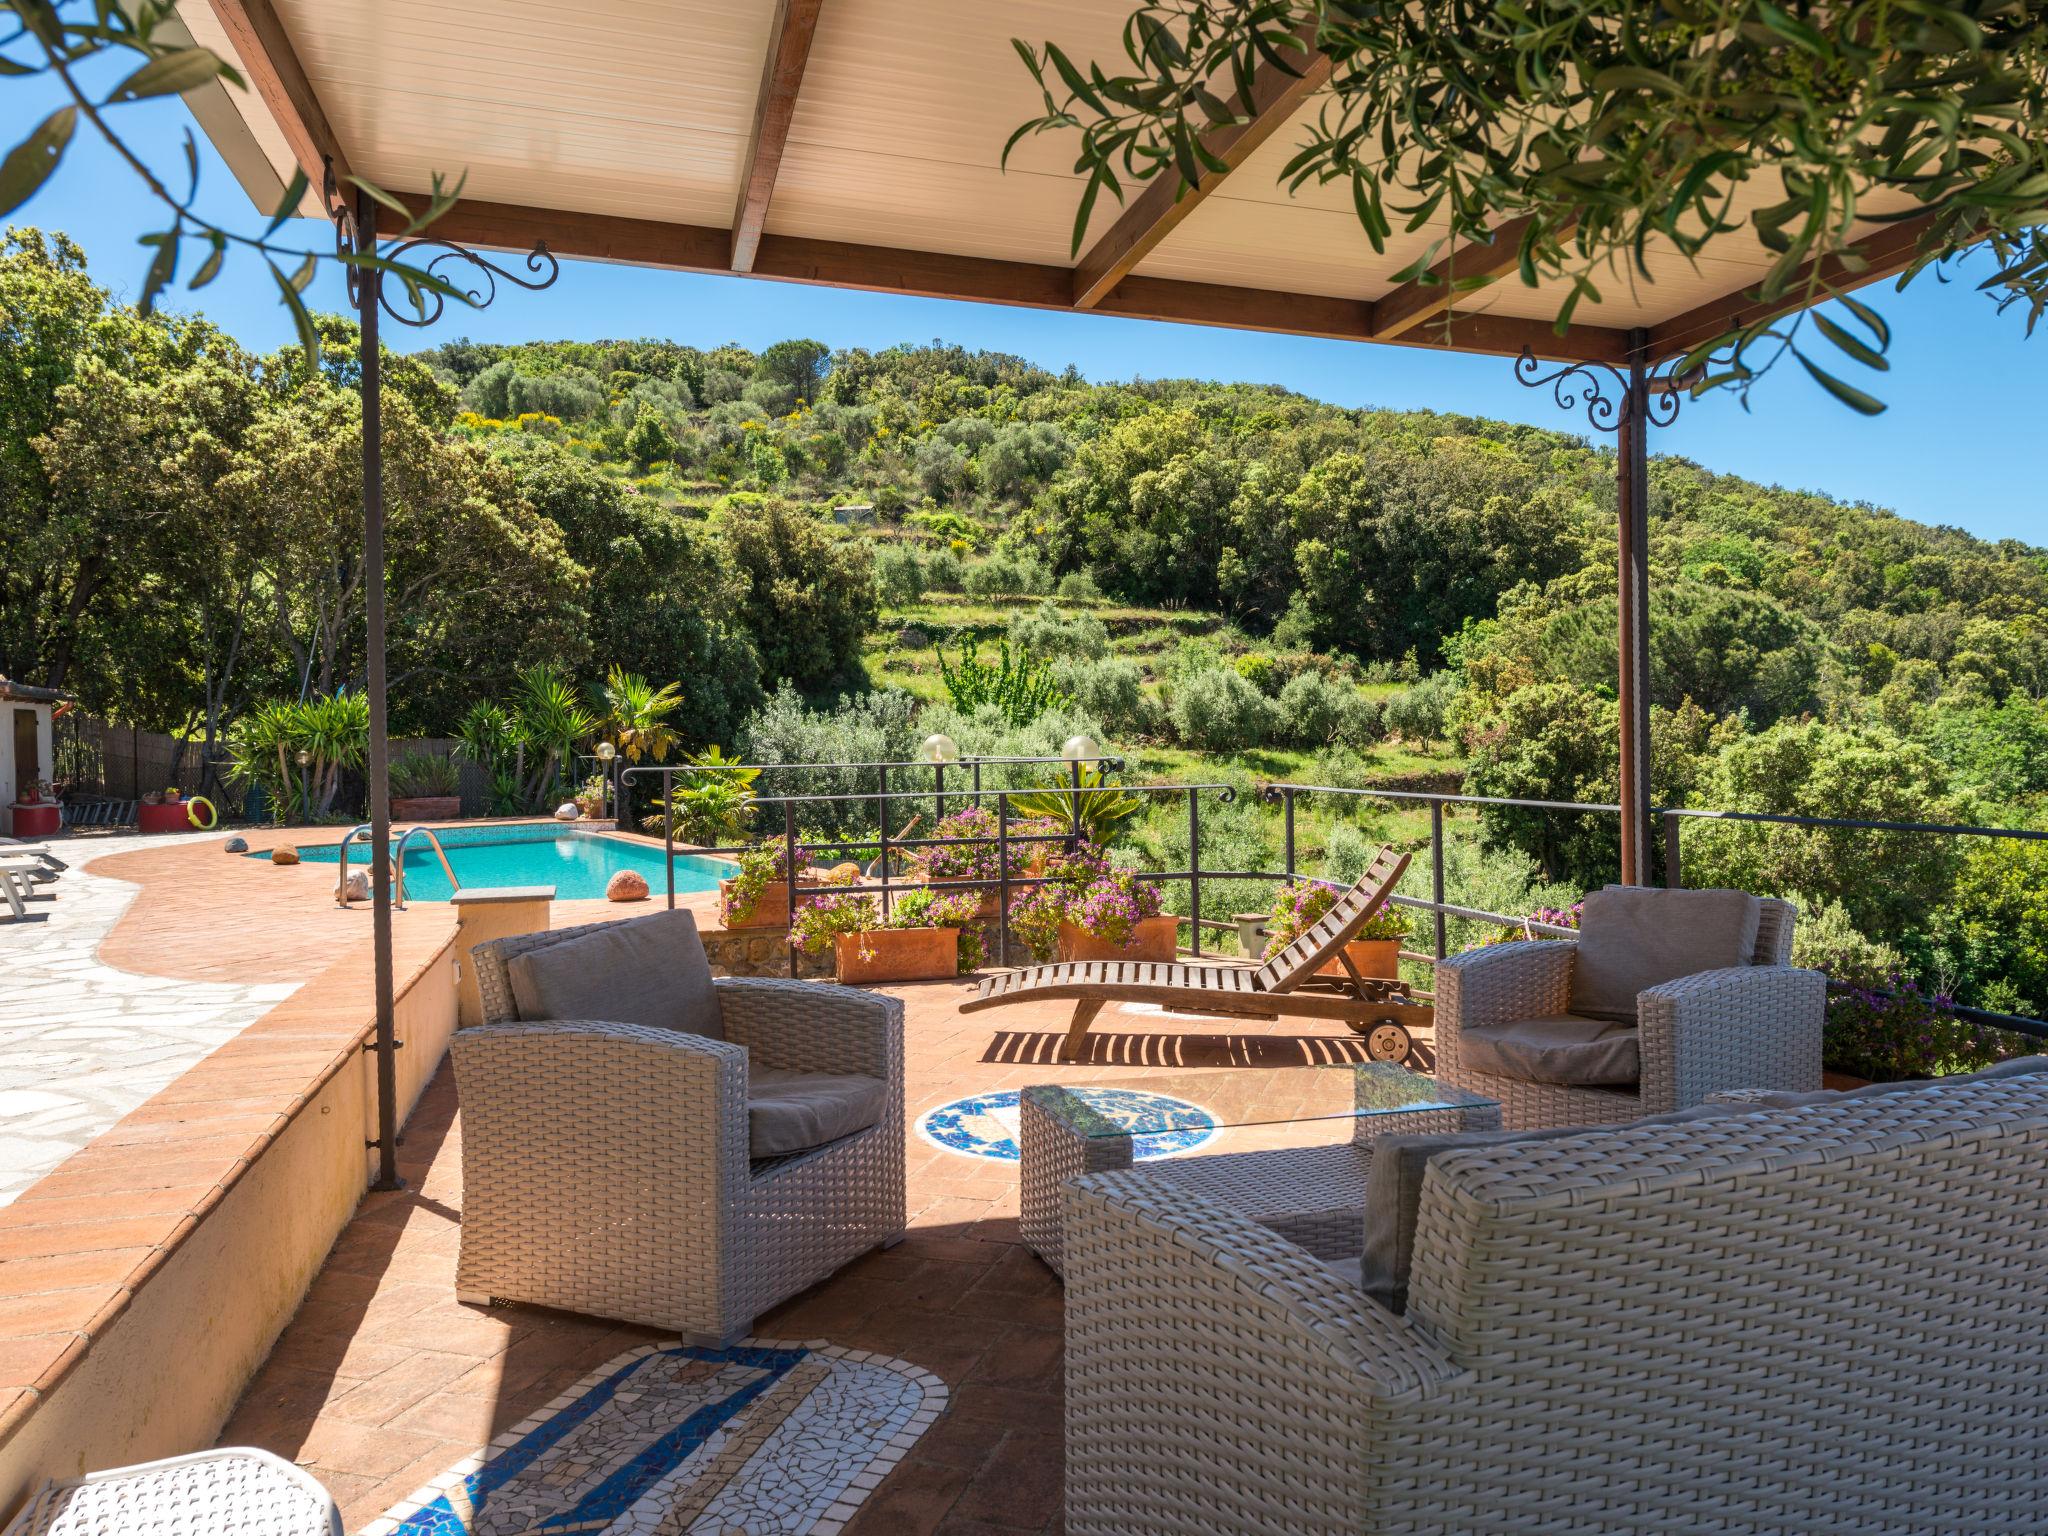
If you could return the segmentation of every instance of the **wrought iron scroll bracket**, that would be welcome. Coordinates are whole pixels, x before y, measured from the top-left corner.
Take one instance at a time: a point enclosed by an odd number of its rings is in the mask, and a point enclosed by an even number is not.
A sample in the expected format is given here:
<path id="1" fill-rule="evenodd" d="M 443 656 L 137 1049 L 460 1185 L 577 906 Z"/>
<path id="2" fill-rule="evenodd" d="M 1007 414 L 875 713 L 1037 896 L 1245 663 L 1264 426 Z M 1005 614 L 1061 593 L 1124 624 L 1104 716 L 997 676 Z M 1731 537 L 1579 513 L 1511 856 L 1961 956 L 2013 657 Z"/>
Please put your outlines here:
<path id="1" fill-rule="evenodd" d="M 1513 364 L 1516 378 L 1525 388 L 1549 388 L 1558 407 L 1567 411 L 1583 410 L 1591 427 L 1600 432 L 1614 432 L 1633 420 L 1639 409 L 1647 426 L 1666 427 L 1676 422 L 1688 384 L 1678 372 L 1676 358 L 1646 372 L 1640 395 L 1631 385 L 1628 373 L 1615 365 L 1593 362 L 1572 363 L 1546 371 L 1544 364 L 1526 347 Z"/>
<path id="2" fill-rule="evenodd" d="M 392 320 L 412 328 L 430 327 L 443 315 L 451 292 L 473 309 L 486 309 L 495 299 L 500 279 L 530 292 L 549 288 L 561 274 L 558 260 L 540 240 L 519 264 L 524 274 L 454 242 L 427 234 L 405 237 L 380 250 L 374 241 L 365 242 L 350 199 L 336 183 L 330 161 L 323 180 L 323 200 L 336 229 L 336 253 L 343 264 L 351 306 L 360 312 L 364 275 L 373 270 L 392 277 L 405 302 L 394 305 L 391 285 L 381 281 L 375 285 L 379 306 Z M 372 269 L 361 264 L 365 256 L 386 264 Z M 433 282 L 423 284 L 413 273 L 425 273 Z"/>

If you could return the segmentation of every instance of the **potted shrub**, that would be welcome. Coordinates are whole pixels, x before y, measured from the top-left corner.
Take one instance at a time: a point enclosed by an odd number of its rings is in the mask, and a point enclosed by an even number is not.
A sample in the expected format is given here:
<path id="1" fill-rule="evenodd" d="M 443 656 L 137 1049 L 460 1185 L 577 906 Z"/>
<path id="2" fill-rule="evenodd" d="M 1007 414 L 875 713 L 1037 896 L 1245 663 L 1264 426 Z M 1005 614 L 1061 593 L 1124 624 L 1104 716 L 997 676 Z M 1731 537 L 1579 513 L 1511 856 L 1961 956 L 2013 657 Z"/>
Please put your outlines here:
<path id="1" fill-rule="evenodd" d="M 401 755 L 389 766 L 390 812 L 394 818 L 416 821 L 449 820 L 460 817 L 459 767 L 450 757 L 425 751 L 416 751 Z"/>
<path id="2" fill-rule="evenodd" d="M 1045 883 L 1031 888 L 1012 910 L 1012 926 L 1038 960 L 1129 960 L 1172 962 L 1177 952 L 1178 918 L 1162 914 L 1158 889 L 1135 873 L 1111 867 L 1102 849 L 1084 841 L 1073 850 L 1053 853 L 1045 862 Z"/>
<path id="3" fill-rule="evenodd" d="M 1408 932 L 1407 919 L 1390 905 L 1375 913 L 1345 945 L 1345 956 L 1360 977 L 1399 980 L 1399 950 Z M 1342 891 L 1306 881 L 1282 888 L 1277 894 L 1264 953 L 1267 958 L 1277 955 L 1330 911 Z M 1334 957 L 1318 968 L 1318 975 L 1345 977 L 1349 974 L 1342 960 Z"/>
<path id="4" fill-rule="evenodd" d="M 752 848 L 738 855 L 739 875 L 719 881 L 721 922 L 726 929 L 787 928 L 791 926 L 787 875 L 788 869 L 786 847 L 779 843 Z M 806 868 L 798 872 L 798 887 L 816 886 L 820 882 L 815 872 Z"/>
<path id="5" fill-rule="evenodd" d="M 1829 998 L 1823 1038 L 1823 1063 L 1829 1073 L 1869 1081 L 1906 1081 L 1974 1071 L 2035 1050 L 2027 1037 L 1958 1017 L 1949 995 L 1923 992 L 1916 983 L 1893 975 L 1882 992 L 1858 984 Z"/>
<path id="6" fill-rule="evenodd" d="M 600 819 L 605 813 L 608 786 L 605 774 L 599 773 L 588 777 L 577 789 L 574 798 L 580 815 L 586 819 Z"/>
<path id="7" fill-rule="evenodd" d="M 999 880 L 1001 872 L 996 813 L 981 807 L 974 807 L 943 818 L 934 826 L 933 837 L 941 839 L 971 839 L 952 846 L 929 847 L 917 850 L 910 860 L 911 876 L 932 881 Z M 944 894 L 969 896 L 976 901 L 978 914 L 987 919 L 999 915 L 1000 889 L 948 891 Z M 1029 844 L 1011 851 L 1012 875 L 1020 873 L 1020 855 Z"/>
<path id="8" fill-rule="evenodd" d="M 876 898 L 847 892 L 810 897 L 801 903 L 790 928 L 793 937 L 808 954 L 834 953 L 836 979 L 852 984 L 940 979 L 974 970 L 983 958 L 976 903 L 972 895 L 945 896 L 928 890 L 912 890 L 897 899 L 886 919 Z"/>

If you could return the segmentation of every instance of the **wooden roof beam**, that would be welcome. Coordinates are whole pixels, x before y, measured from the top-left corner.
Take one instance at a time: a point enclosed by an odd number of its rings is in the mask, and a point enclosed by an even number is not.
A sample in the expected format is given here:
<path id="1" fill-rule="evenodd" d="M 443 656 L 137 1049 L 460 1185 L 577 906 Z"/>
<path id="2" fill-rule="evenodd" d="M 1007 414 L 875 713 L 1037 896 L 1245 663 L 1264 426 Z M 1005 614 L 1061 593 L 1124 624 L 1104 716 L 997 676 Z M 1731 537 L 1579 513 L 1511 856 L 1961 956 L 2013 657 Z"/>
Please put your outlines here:
<path id="1" fill-rule="evenodd" d="M 735 272 L 748 273 L 756 260 L 776 179 L 782 161 L 823 0 L 778 0 L 769 40 L 749 147 L 743 164 L 739 196 L 732 223 L 729 268 Z"/>
<path id="2" fill-rule="evenodd" d="M 1071 268 L 1060 266 L 768 234 L 762 236 L 750 276 L 834 287 L 1071 312 Z M 556 256 L 728 275 L 730 231 L 718 228 L 464 200 L 431 226 L 435 236 L 478 247 L 524 252 L 543 239 Z M 1101 314 L 1353 341 L 1374 341 L 1371 304 L 1341 298 L 1157 278 L 1130 277 L 1098 307 Z M 1619 363 L 1626 358 L 1624 332 L 1579 324 L 1560 340 L 1544 321 L 1461 314 L 1447 339 L 1451 348 L 1514 357 L 1526 346 L 1538 356 Z M 1437 348 L 1448 344 L 1442 327 L 1426 327 L 1389 339 L 1397 344 Z"/>
<path id="3" fill-rule="evenodd" d="M 1081 310 L 1101 307 L 1115 288 L 1221 185 L 1227 173 L 1205 171 L 1199 183 L 1186 188 L 1178 174 L 1159 174 L 1129 203 L 1110 229 L 1085 252 L 1072 270 L 1072 304 Z M 1330 78 L 1331 60 L 1315 47 L 1313 27 L 1298 33 L 1309 49 L 1299 62 L 1299 76 L 1263 63 L 1254 73 L 1250 102 L 1234 97 L 1228 105 L 1243 121 L 1216 127 L 1201 137 L 1204 147 L 1234 171 L 1294 115 L 1303 103 Z"/>
<path id="4" fill-rule="evenodd" d="M 314 197 L 321 198 L 329 166 L 337 188 L 352 174 L 347 158 L 271 0 L 208 0 L 209 7 L 232 41 L 248 81 L 278 125 L 300 169 L 307 175 Z"/>
<path id="5" fill-rule="evenodd" d="M 1660 360 L 1682 356 L 1710 338 L 1793 313 L 1802 307 L 1807 279 L 1817 268 L 1832 286 L 1848 291 L 1897 275 L 1917 259 L 1920 239 L 1938 215 L 1932 212 L 1885 225 L 1848 247 L 1861 264 L 1854 267 L 1834 253 L 1809 262 L 1800 268 L 1781 297 L 1768 302 L 1742 291 L 1716 299 L 1649 327 L 1650 357 Z"/>
<path id="6" fill-rule="evenodd" d="M 1501 225 L 1487 244 L 1469 240 L 1420 275 L 1374 301 L 1374 337 L 1393 341 L 1426 322 L 1441 318 L 1459 294 L 1452 283 L 1474 277 L 1497 279 L 1517 271 L 1521 241 L 1533 217 L 1526 215 Z"/>

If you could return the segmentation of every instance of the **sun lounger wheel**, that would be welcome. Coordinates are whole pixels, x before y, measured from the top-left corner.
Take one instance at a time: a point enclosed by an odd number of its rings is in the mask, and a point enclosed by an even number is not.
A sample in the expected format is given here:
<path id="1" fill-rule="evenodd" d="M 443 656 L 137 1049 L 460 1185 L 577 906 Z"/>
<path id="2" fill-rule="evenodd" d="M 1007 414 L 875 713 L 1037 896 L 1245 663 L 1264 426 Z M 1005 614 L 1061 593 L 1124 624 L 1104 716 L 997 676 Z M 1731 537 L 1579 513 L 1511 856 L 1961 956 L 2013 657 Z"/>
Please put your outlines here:
<path id="1" fill-rule="evenodd" d="M 1372 1025 L 1366 1033 L 1368 1055 L 1374 1061 L 1399 1063 L 1407 1059 L 1414 1043 L 1407 1027 L 1394 1022 L 1382 1021 Z"/>

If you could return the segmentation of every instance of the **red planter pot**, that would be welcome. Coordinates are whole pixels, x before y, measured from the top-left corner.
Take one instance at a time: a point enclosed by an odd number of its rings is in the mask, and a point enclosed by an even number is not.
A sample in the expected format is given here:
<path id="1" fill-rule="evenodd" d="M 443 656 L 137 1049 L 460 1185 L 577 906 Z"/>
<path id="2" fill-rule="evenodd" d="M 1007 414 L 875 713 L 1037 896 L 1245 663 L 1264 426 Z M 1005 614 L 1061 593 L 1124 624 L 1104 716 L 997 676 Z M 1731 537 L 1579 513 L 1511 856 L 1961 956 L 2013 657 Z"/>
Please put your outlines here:
<path id="1" fill-rule="evenodd" d="M 952 927 L 885 929 L 834 936 L 836 978 L 842 983 L 859 984 L 951 978 L 957 974 L 959 929 Z"/>
<path id="2" fill-rule="evenodd" d="M 191 831 L 193 827 L 187 803 L 182 801 L 152 805 L 144 803 L 137 806 L 138 831 L 144 834 L 160 834 Z"/>
<path id="3" fill-rule="evenodd" d="M 1129 943 L 1120 947 L 1089 935 L 1077 926 L 1062 923 L 1060 931 L 1057 959 L 1064 961 L 1130 961 L 1172 963 L 1177 957 L 1178 919 L 1170 914 L 1138 920 Z"/>
<path id="4" fill-rule="evenodd" d="M 15 803 L 10 808 L 10 835 L 20 839 L 34 839 L 55 836 L 61 829 L 61 814 L 59 806 L 55 802 L 39 801 L 34 803 Z"/>

